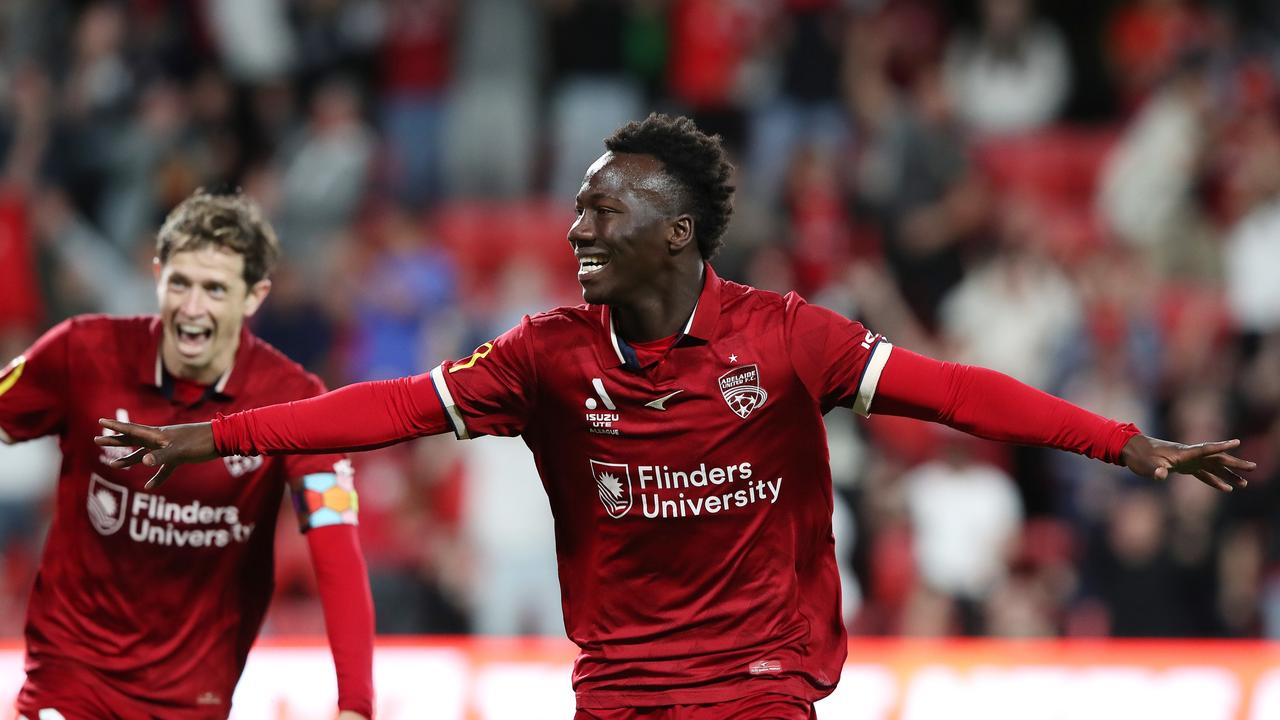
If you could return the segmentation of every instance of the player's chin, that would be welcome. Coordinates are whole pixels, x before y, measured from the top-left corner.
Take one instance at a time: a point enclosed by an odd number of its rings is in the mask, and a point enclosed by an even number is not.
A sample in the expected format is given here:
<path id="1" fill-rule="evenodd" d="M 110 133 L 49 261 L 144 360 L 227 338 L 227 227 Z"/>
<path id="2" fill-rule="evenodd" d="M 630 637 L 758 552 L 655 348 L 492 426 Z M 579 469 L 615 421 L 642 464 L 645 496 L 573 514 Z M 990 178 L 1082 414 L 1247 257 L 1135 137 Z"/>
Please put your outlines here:
<path id="1" fill-rule="evenodd" d="M 605 283 L 589 281 L 580 281 L 583 291 L 583 298 L 586 303 L 591 304 L 605 305 L 609 304 L 613 294 Z"/>

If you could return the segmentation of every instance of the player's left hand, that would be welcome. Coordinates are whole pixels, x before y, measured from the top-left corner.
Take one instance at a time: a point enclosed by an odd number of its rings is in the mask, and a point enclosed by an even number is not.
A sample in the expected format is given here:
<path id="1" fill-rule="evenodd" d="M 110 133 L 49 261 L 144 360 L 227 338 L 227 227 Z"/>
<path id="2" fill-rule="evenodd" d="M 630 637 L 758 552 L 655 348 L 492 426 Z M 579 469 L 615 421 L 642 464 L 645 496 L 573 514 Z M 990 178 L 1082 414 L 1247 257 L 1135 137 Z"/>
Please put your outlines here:
<path id="1" fill-rule="evenodd" d="M 110 432 L 93 439 L 98 446 L 135 448 L 132 452 L 109 463 L 111 468 L 124 469 L 140 464 L 156 468 L 156 472 L 144 486 L 148 490 L 161 486 L 179 464 L 200 462 L 218 458 L 210 422 L 194 423 L 159 427 L 108 419 L 99 419 L 99 423 Z"/>
<path id="2" fill-rule="evenodd" d="M 1239 446 L 1239 439 L 1189 445 L 1163 440 L 1142 435 L 1137 435 L 1130 439 L 1122 450 L 1121 463 L 1138 475 L 1164 481 L 1172 472 L 1192 475 L 1210 487 L 1226 492 L 1246 487 L 1247 482 L 1240 472 L 1250 472 L 1256 468 L 1256 463 L 1239 458 L 1226 452 Z"/>
<path id="3" fill-rule="evenodd" d="M 368 720 L 365 715 L 349 710 L 344 710 L 339 713 L 337 720 Z"/>

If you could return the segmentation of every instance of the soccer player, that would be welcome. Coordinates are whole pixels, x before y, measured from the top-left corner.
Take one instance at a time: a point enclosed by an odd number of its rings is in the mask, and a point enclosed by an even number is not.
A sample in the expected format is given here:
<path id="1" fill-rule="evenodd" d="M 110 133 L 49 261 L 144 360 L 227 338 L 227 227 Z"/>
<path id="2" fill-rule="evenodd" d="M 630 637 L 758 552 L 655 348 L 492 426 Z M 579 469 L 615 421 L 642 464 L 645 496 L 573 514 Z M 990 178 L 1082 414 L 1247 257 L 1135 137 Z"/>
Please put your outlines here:
<path id="1" fill-rule="evenodd" d="M 553 511 L 567 634 L 581 649 L 573 674 L 578 720 L 634 718 L 812 718 L 814 702 L 834 689 L 847 651 L 831 526 L 832 492 L 822 415 L 836 406 L 938 421 L 984 437 L 1072 450 L 1162 480 L 1172 472 L 1190 473 L 1222 491 L 1245 485 L 1238 473 L 1254 466 L 1227 453 L 1238 441 L 1189 446 L 1142 436 L 1135 427 L 1100 417 L 989 370 L 935 361 L 891 345 L 885 338 L 791 293 L 784 296 L 721 280 L 710 263 L 731 214 L 730 166 L 718 140 L 700 133 L 690 120 L 656 115 L 623 127 L 605 141 L 607 151 L 587 170 L 568 237 L 587 304 L 538 314 L 467 356 L 418 376 L 349 386 L 316 398 L 229 415 L 207 422 L 157 428 L 103 419 L 102 425 L 121 434 L 96 439 L 105 448 L 135 447 L 115 464 L 153 467 L 158 485 L 180 464 L 224 456 L 362 449 L 450 429 L 461 439 L 487 434 L 521 435 L 532 451 Z"/>
<path id="2" fill-rule="evenodd" d="M 243 327 L 269 294 L 269 272 L 280 254 L 276 235 L 246 196 L 195 193 L 171 212 L 158 233 L 155 264 L 160 316 L 124 318 L 81 315 L 59 324 L 0 372 L 0 439 L 10 443 L 56 433 L 63 455 L 52 524 L 30 600 L 25 633 L 27 678 L 16 703 L 19 716 L 28 720 L 197 719 L 227 718 L 234 690 L 272 594 L 275 526 L 284 489 L 289 488 L 310 550 L 338 677 L 341 719 L 372 717 L 372 602 L 356 532 L 356 499 L 349 460 L 335 454 L 262 458 L 234 455 L 183 470 L 183 482 L 161 490 L 144 489 L 145 474 L 118 468 L 119 449 L 95 447 L 86 437 L 101 415 L 162 425 L 313 396 L 325 390 L 320 382 Z"/>

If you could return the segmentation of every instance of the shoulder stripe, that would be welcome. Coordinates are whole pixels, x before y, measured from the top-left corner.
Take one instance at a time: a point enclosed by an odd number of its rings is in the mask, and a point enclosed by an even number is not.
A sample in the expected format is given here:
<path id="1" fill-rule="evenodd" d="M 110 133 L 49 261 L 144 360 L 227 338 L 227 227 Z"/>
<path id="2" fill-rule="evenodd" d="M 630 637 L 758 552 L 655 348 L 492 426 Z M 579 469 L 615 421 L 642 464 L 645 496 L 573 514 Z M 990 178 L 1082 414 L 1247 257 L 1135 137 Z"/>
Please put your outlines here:
<path id="1" fill-rule="evenodd" d="M 437 365 L 430 373 L 436 391 L 458 439 L 469 439 L 470 436 L 464 420 L 452 397 L 451 393 L 445 380 L 441 365 Z"/>
<path id="2" fill-rule="evenodd" d="M 24 355 L 19 355 L 11 361 L 3 374 L 0 374 L 0 396 L 3 396 L 16 383 L 23 373 L 26 359 Z"/>
<path id="3" fill-rule="evenodd" d="M 865 367 L 852 410 L 865 417 L 869 415 L 872 402 L 877 388 L 878 382 L 892 350 L 892 344 L 882 338 L 874 347 Z"/>

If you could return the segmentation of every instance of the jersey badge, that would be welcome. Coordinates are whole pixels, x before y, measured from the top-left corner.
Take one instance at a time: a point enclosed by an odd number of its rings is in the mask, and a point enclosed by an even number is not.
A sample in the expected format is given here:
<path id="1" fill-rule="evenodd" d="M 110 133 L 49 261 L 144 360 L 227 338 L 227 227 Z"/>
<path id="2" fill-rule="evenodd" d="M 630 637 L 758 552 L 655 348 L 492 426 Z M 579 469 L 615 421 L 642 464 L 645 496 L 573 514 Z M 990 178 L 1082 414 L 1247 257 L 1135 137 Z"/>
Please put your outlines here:
<path id="1" fill-rule="evenodd" d="M 229 474 L 234 478 L 238 478 L 242 476 L 255 471 L 261 467 L 264 461 L 262 456 L 227 456 L 222 459 Z"/>
<path id="2" fill-rule="evenodd" d="M 90 477 L 87 501 L 87 511 L 94 529 L 101 535 L 112 535 L 122 527 L 125 517 L 125 512 L 129 494 L 127 488 L 110 482 L 94 473 Z"/>
<path id="3" fill-rule="evenodd" d="M 608 463 L 590 459 L 590 467 L 600 499 L 607 513 L 614 518 L 619 518 L 626 514 L 633 504 L 632 487 L 628 464 Z"/>
<path id="4" fill-rule="evenodd" d="M 719 377 L 719 388 L 727 404 L 740 418 L 745 419 L 756 409 L 766 402 L 768 394 L 760 385 L 760 378 L 757 364 L 752 364 L 734 368 Z"/>

